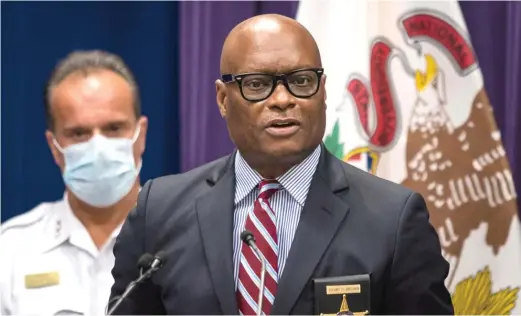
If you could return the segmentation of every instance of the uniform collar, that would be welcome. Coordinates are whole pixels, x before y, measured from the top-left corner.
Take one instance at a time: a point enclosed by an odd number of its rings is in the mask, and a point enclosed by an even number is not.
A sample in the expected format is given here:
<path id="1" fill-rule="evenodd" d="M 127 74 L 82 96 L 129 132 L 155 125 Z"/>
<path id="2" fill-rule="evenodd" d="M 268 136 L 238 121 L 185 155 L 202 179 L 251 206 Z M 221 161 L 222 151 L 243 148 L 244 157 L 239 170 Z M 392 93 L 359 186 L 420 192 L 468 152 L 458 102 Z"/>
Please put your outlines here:
<path id="1" fill-rule="evenodd" d="M 47 252 L 59 246 L 65 242 L 69 242 L 75 246 L 81 248 L 94 255 L 98 253 L 99 251 L 93 242 L 86 228 L 75 215 L 72 210 L 68 198 L 67 193 L 64 193 L 63 199 L 52 205 L 49 218 L 44 228 L 45 232 L 43 233 L 49 238 L 44 238 L 45 241 L 43 247 L 42 252 Z M 107 245 L 113 244 L 120 232 L 123 224 L 122 222 L 112 233 L 110 238 L 107 242 Z"/>

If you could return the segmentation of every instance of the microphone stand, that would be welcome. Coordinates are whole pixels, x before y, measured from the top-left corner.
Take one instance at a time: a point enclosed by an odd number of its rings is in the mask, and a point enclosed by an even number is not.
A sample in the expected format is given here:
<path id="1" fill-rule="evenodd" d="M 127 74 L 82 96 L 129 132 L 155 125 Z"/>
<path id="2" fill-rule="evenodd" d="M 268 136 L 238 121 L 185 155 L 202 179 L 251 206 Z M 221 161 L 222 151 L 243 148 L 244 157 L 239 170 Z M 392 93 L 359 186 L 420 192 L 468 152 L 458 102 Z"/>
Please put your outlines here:
<path id="1" fill-rule="evenodd" d="M 257 315 L 262 315 L 262 309 L 264 293 L 265 285 L 264 287 L 265 282 L 266 266 L 265 262 L 264 257 L 261 252 L 256 245 L 255 242 L 250 242 L 250 245 L 253 250 L 257 256 L 258 256 L 261 263 L 260 284 L 258 300 L 258 304 Z"/>
<path id="2" fill-rule="evenodd" d="M 123 294 L 120 296 L 116 302 L 110 309 L 107 313 L 107 315 L 112 315 L 113 313 L 136 286 L 141 283 L 145 280 L 149 278 L 154 272 L 158 270 L 161 266 L 152 265 L 149 269 L 136 280 L 130 282 Z"/>
<path id="3" fill-rule="evenodd" d="M 265 286 L 266 262 L 264 257 L 262 253 L 258 248 L 255 242 L 255 238 L 251 232 L 245 229 L 240 236 L 241 240 L 248 245 L 259 259 L 261 263 L 260 282 L 258 301 L 257 315 L 262 315 L 262 309 L 265 287 Z"/>

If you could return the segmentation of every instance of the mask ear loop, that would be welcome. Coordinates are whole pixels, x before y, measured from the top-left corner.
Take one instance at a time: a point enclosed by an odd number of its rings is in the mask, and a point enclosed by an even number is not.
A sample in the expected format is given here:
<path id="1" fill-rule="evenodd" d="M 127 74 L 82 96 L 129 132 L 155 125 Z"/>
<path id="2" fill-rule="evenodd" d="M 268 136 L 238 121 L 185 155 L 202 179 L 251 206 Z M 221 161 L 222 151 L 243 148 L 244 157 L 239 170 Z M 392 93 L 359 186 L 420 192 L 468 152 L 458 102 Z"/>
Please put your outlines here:
<path id="1" fill-rule="evenodd" d="M 141 125 L 138 123 L 135 133 L 132 139 L 133 144 L 135 144 L 136 141 L 140 134 L 140 129 Z M 137 165 L 136 166 L 136 174 L 137 176 L 140 172 L 142 167 L 142 157 L 141 159 Z"/>
<path id="2" fill-rule="evenodd" d="M 133 143 L 135 143 L 140 134 L 140 129 L 141 125 L 138 123 L 135 133 L 132 139 Z"/>
<path id="3" fill-rule="evenodd" d="M 53 137 L 52 141 L 55 146 L 62 154 L 64 153 L 64 149 L 60 146 L 55 137 L 53 135 Z"/>

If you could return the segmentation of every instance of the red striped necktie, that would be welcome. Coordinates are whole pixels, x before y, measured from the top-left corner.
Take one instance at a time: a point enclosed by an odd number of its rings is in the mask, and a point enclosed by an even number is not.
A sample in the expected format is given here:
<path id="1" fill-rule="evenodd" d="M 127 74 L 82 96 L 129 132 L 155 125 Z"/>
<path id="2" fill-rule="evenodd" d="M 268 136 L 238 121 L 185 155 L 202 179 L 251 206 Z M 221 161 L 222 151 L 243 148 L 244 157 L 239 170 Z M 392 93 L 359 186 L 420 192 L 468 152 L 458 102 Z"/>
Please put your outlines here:
<path id="1" fill-rule="evenodd" d="M 275 214 L 269 202 L 270 197 L 282 187 L 276 180 L 262 180 L 259 185 L 260 193 L 254 204 L 254 210 L 248 214 L 245 225 L 245 229 L 253 233 L 256 243 L 266 262 L 266 269 L 264 294 L 262 306 L 262 311 L 264 315 L 269 315 L 274 302 L 277 287 L 278 277 L 278 245 Z M 237 292 L 238 306 L 239 312 L 244 315 L 257 315 L 260 281 L 261 265 L 260 261 L 251 248 L 243 244 L 241 248 L 241 252 L 239 270 L 239 280 Z"/>

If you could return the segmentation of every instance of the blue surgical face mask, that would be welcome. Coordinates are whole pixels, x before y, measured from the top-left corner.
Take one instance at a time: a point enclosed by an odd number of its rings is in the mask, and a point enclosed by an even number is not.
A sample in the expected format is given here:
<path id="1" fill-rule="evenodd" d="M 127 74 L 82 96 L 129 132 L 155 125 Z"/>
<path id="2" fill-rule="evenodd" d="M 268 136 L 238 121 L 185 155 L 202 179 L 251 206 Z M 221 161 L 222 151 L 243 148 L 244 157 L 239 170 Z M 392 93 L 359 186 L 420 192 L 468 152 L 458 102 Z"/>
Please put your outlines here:
<path id="1" fill-rule="evenodd" d="M 63 153 L 65 161 L 65 168 L 62 176 L 67 187 L 78 198 L 86 203 L 95 207 L 107 207 L 115 204 L 128 194 L 134 185 L 141 168 L 141 161 L 136 168 L 133 151 L 133 146 L 140 132 L 139 126 L 133 138 L 110 138 L 97 134 L 92 137 L 87 141 L 62 148 L 54 138 L 53 141 L 58 150 Z"/>

